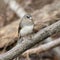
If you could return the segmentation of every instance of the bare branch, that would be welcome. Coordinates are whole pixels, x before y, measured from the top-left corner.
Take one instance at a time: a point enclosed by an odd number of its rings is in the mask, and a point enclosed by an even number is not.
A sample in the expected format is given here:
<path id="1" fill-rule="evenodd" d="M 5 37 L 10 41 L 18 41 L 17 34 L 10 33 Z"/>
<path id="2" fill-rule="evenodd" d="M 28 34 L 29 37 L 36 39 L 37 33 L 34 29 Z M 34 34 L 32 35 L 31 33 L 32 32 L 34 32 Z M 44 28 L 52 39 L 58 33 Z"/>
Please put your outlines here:
<path id="1" fill-rule="evenodd" d="M 60 51 L 60 47 L 56 47 L 52 49 L 55 52 L 55 55 L 58 57 L 58 60 L 60 60 L 60 52 L 59 52 Z M 54 41 L 54 39 L 52 37 L 50 37 L 44 40 L 44 42 L 51 42 L 51 41 Z M 57 39 L 57 40 L 59 40 Z M 56 39 L 55 39 L 56 40 Z"/>
<path id="2" fill-rule="evenodd" d="M 41 45 L 39 47 L 28 50 L 24 53 L 23 54 L 25 57 L 27 53 L 30 54 L 42 53 L 43 52 L 55 47 L 59 45 L 60 45 L 60 38 L 58 39 L 57 39 L 48 43 Z"/>
<path id="3" fill-rule="evenodd" d="M 0 60 L 8 60 L 12 59 L 20 54 L 21 54 L 25 51 L 30 48 L 36 44 L 49 36 L 50 36 L 55 33 L 59 31 L 60 31 L 60 21 L 59 21 L 55 23 L 50 26 L 45 28 L 41 30 L 33 36 L 31 40 L 26 40 L 28 39 L 23 40 L 22 43 L 17 45 L 9 51 L 5 53 L 0 55 Z M 60 42 L 59 40 L 59 44 L 57 44 L 56 44 L 56 40 L 55 43 L 56 45 L 59 45 L 60 43 Z M 54 44 L 53 43 L 53 45 L 54 45 Z"/>

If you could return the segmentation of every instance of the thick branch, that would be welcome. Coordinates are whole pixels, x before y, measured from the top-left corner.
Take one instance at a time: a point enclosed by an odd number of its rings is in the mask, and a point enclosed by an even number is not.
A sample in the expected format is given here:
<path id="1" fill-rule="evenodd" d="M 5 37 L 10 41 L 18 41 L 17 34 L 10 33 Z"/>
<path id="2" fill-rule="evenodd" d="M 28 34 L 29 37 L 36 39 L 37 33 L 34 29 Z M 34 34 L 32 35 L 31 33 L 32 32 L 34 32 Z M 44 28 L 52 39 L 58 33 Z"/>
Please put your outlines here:
<path id="1" fill-rule="evenodd" d="M 27 56 L 27 53 L 29 56 L 30 54 L 36 54 L 39 53 L 39 52 L 42 53 L 43 51 L 46 51 L 50 49 L 53 47 L 57 46 L 58 44 L 60 45 L 59 42 L 60 41 L 60 38 L 59 39 L 55 39 L 55 40 L 51 37 L 49 37 L 42 42 L 45 43 L 45 44 L 42 45 L 40 44 L 40 46 L 36 48 L 30 49 L 23 53 L 22 56 Z M 60 50 L 60 48 L 59 47 L 57 47 L 52 50 L 54 51 L 58 58 L 60 58 L 59 56 L 60 56 L 59 50 Z M 55 43 L 55 41 L 57 42 Z M 49 42 L 51 42 L 49 43 Z M 50 43 L 52 43 L 50 44 Z M 44 46 L 42 47 L 42 46 Z M 47 42 L 48 42 L 48 43 Z M 47 44 L 46 43 L 47 43 Z M 57 44 L 57 45 L 56 44 Z M 47 46 L 48 46 L 48 47 Z M 46 47 L 47 47 L 47 48 Z M 45 50 L 44 50 L 45 49 Z"/>
<path id="2" fill-rule="evenodd" d="M 58 39 L 57 39 L 48 43 L 41 45 L 39 47 L 28 50 L 24 53 L 23 54 L 25 57 L 27 53 L 30 54 L 42 53 L 43 52 L 55 47 L 59 45 L 60 45 L 60 38 Z"/>
<path id="3" fill-rule="evenodd" d="M 9 51 L 1 55 L 0 56 L 0 60 L 8 60 L 12 59 L 20 54 L 21 54 L 25 51 L 30 48 L 34 45 L 41 41 L 49 36 L 50 36 L 55 33 L 59 31 L 60 31 L 60 21 L 59 21 L 55 23 L 50 26 L 45 28 L 41 30 L 36 34 L 33 36 L 31 40 L 26 40 L 28 39 L 23 40 L 23 42 L 22 43 L 17 45 Z"/>

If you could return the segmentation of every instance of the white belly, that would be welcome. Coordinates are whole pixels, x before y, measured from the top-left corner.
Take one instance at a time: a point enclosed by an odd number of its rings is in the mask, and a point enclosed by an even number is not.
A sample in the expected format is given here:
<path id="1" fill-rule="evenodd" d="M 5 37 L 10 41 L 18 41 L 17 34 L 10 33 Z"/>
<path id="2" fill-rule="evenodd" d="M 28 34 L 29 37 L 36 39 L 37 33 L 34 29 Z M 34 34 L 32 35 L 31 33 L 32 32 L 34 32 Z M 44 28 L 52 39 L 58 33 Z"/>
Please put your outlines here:
<path id="1" fill-rule="evenodd" d="M 33 26 L 27 26 L 23 27 L 20 31 L 20 35 L 22 36 L 25 36 L 33 32 Z"/>

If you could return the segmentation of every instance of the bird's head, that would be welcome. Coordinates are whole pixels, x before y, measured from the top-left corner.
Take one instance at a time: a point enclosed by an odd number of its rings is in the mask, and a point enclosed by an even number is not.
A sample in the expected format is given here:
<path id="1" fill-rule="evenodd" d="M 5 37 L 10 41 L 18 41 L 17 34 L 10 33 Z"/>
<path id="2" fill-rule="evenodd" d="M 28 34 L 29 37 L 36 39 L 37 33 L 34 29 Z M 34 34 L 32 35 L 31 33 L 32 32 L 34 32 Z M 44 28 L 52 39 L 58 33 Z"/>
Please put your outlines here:
<path id="1" fill-rule="evenodd" d="M 31 15 L 29 14 L 25 14 L 27 15 L 24 15 L 21 21 L 21 25 L 22 27 L 26 26 L 30 26 L 34 24 L 33 21 L 33 19 Z"/>

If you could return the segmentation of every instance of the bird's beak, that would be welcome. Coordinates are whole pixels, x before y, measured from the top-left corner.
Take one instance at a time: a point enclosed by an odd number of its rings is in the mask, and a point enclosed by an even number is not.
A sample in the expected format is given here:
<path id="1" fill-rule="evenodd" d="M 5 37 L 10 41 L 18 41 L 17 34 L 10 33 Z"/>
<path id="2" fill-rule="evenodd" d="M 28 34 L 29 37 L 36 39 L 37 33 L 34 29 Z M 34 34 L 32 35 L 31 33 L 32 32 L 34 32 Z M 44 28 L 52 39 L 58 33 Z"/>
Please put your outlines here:
<path id="1" fill-rule="evenodd" d="M 30 17 L 30 20 L 32 20 L 32 17 Z"/>

